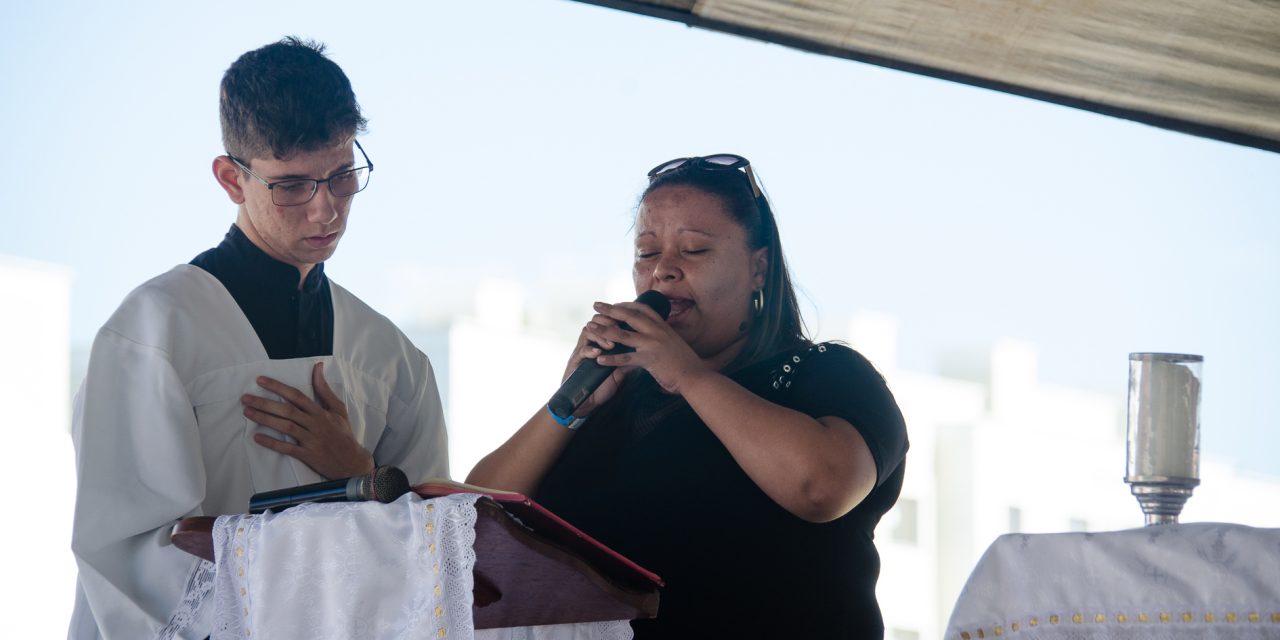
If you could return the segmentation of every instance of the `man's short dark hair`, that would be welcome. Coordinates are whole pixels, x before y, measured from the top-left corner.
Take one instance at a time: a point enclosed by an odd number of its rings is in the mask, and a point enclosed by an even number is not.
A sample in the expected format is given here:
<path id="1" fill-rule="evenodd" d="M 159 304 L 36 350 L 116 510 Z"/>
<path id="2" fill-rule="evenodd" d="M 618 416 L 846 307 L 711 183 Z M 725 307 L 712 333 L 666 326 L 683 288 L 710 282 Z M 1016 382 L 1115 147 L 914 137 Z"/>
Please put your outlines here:
<path id="1" fill-rule="evenodd" d="M 290 36 L 240 56 L 224 74 L 221 85 L 220 114 L 224 147 L 228 153 L 247 162 L 253 158 L 283 159 L 297 152 L 306 152 L 335 146 L 363 131 L 366 123 L 347 77 L 338 65 L 325 56 L 323 44 Z"/>

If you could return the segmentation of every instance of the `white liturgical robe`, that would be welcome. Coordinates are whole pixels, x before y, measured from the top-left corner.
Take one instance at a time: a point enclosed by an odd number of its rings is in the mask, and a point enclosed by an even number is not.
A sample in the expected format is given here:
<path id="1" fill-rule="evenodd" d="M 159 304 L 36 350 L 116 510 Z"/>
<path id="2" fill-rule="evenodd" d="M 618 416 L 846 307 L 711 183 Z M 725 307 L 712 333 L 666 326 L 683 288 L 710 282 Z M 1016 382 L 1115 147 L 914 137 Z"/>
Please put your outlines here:
<path id="1" fill-rule="evenodd" d="M 284 437 L 245 418 L 240 398 L 245 393 L 279 399 L 255 384 L 257 376 L 269 376 L 314 396 L 310 376 L 315 363 L 323 360 L 326 381 L 346 404 L 354 437 L 373 453 L 376 464 L 400 466 L 412 482 L 448 475 L 446 431 L 435 379 L 429 361 L 392 323 L 330 280 L 334 314 L 333 356 L 271 360 L 237 303 L 217 279 L 197 266 L 181 265 L 134 290 L 96 336 L 85 380 L 74 403 L 73 438 L 76 447 L 77 489 L 72 547 L 80 570 L 70 638 L 205 638 L 211 631 L 211 606 L 204 605 L 213 583 L 213 566 L 170 545 L 169 534 L 174 521 L 187 516 L 245 513 L 251 494 L 324 480 L 305 464 L 254 443 L 254 432 Z"/>

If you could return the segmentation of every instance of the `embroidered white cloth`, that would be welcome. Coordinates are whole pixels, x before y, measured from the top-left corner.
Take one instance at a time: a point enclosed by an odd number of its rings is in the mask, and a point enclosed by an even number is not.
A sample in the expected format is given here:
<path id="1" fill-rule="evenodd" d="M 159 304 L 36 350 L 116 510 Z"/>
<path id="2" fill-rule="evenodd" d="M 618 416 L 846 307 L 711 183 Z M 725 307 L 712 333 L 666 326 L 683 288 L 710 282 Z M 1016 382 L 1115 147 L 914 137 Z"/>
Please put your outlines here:
<path id="1" fill-rule="evenodd" d="M 461 494 L 426 500 L 410 493 L 391 504 L 365 503 L 304 504 L 278 513 L 218 517 L 213 530 L 216 568 L 213 639 L 294 638 L 358 640 L 428 638 L 499 640 L 625 640 L 633 637 L 628 621 L 475 631 L 471 619 L 477 494 Z"/>
<path id="2" fill-rule="evenodd" d="M 1280 529 L 1261 529 L 1232 524 L 1196 523 L 1148 527 L 1106 533 L 1010 534 L 997 538 L 976 566 L 953 609 L 945 640 L 973 640 L 977 638 L 1175 640 L 1230 638 L 1280 640 Z"/>

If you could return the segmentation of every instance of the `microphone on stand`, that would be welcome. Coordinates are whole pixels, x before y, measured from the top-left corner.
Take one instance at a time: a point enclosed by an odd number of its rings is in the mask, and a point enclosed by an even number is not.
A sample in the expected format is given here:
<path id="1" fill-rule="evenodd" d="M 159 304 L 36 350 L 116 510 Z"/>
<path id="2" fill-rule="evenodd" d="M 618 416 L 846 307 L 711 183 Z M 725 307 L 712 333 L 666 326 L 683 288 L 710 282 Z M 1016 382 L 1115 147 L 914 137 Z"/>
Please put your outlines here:
<path id="1" fill-rule="evenodd" d="M 393 466 L 382 466 L 365 475 L 299 486 L 255 494 L 249 500 L 249 513 L 256 514 L 270 510 L 277 511 L 308 502 L 329 502 L 377 500 L 382 503 L 391 503 L 411 489 L 405 472 Z"/>
<path id="2" fill-rule="evenodd" d="M 549 409 L 560 418 L 569 418 L 580 405 L 609 377 L 616 367 L 600 365 L 593 359 L 588 359 L 581 362 L 577 368 L 564 382 L 548 403 Z M 666 320 L 670 313 L 670 302 L 666 296 L 655 290 L 650 290 L 640 294 L 636 301 L 650 307 Z M 604 351 L 604 355 L 612 355 L 633 352 L 634 348 L 618 343 L 613 349 Z M 625 323 L 619 323 L 620 328 L 631 332 L 631 327 Z"/>

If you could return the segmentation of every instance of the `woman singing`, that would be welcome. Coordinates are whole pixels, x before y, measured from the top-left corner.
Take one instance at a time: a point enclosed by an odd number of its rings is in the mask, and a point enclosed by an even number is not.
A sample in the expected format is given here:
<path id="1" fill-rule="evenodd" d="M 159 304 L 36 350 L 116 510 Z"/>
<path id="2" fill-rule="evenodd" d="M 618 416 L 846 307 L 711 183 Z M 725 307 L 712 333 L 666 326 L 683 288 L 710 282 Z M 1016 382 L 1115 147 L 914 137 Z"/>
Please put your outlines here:
<path id="1" fill-rule="evenodd" d="M 883 379 L 865 358 L 843 345 L 811 342 L 805 335 L 772 211 L 746 158 L 725 154 L 668 161 L 652 170 L 635 219 L 635 291 L 657 290 L 671 302 L 668 319 L 636 302 L 597 303 L 569 359 L 566 376 L 587 358 L 618 369 L 569 417 L 542 407 L 504 444 L 481 461 L 466 480 L 470 483 L 526 493 L 592 536 L 665 578 L 657 619 L 633 622 L 637 638 L 883 638 L 883 625 L 874 593 L 880 561 L 872 539 L 875 525 L 900 495 L 908 440 L 902 416 Z M 606 356 L 617 344 L 632 347 L 635 352 Z"/>

